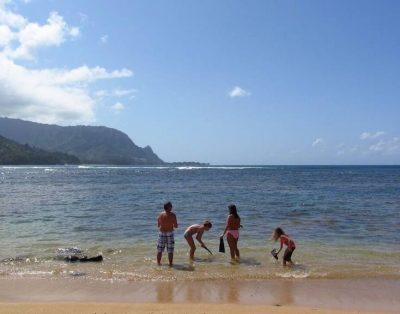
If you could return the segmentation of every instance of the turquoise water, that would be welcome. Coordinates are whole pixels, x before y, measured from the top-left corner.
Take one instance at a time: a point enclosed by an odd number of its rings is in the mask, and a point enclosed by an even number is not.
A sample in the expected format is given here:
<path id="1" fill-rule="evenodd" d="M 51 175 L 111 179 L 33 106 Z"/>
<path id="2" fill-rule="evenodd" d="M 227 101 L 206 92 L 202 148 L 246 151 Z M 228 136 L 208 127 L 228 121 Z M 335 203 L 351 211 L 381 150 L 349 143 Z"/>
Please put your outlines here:
<path id="1" fill-rule="evenodd" d="M 56 277 L 85 276 L 89 278 L 105 280 L 182 280 L 205 279 L 325 278 L 385 276 L 400 277 L 400 167 L 292 167 L 286 166 L 254 167 L 104 167 L 81 166 L 77 167 L 0 167 L 0 272 L 3 276 Z M 176 232 L 175 268 L 157 267 L 155 261 L 157 232 L 156 219 L 165 200 L 171 200 L 180 225 Z M 223 229 L 227 213 L 227 206 L 231 203 L 236 204 L 243 223 L 239 244 L 242 257 L 241 263 L 230 265 L 228 254 L 217 253 L 220 233 Z M 272 230 L 279 225 L 296 241 L 297 248 L 293 256 L 296 266 L 285 269 L 270 256 L 269 252 L 276 244 L 269 240 Z M 213 253 L 213 257 L 199 247 L 194 264 L 189 264 L 186 243 L 183 238 L 185 227 L 209 218 L 213 223 L 213 228 L 204 235 L 204 240 Z M 62 257 L 74 251 L 89 255 L 103 254 L 105 261 L 99 264 L 66 264 Z"/>

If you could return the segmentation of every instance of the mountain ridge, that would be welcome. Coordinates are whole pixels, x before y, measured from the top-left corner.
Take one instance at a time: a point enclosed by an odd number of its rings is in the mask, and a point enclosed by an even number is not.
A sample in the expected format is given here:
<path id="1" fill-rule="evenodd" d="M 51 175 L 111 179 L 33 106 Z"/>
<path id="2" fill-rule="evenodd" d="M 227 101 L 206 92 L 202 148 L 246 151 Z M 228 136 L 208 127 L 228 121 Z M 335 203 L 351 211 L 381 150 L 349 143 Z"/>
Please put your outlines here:
<path id="1" fill-rule="evenodd" d="M 25 144 L 51 152 L 59 152 L 69 154 L 78 157 L 81 163 L 92 164 L 140 165 L 155 165 L 166 164 L 155 154 L 150 146 L 139 147 L 130 139 L 128 135 L 119 130 L 102 126 L 64 126 L 45 124 L 29 121 L 19 119 L 0 117 L 0 135 L 1 135 L 20 144 Z"/>
<path id="2" fill-rule="evenodd" d="M 56 165 L 75 164 L 79 164 L 80 162 L 78 158 L 74 156 L 68 154 L 57 152 L 48 152 L 41 149 L 35 148 L 28 145 L 27 144 L 23 145 L 11 140 L 4 137 L 0 135 L 0 164 L 3 165 Z"/>

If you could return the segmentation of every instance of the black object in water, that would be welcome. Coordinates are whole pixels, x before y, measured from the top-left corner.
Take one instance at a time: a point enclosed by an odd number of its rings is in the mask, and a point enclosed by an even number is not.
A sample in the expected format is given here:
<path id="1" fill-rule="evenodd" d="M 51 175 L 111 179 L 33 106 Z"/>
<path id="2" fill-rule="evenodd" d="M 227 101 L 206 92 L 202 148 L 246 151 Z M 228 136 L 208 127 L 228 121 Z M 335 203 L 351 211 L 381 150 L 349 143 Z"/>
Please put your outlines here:
<path id="1" fill-rule="evenodd" d="M 278 260 L 278 256 L 275 248 L 271 251 L 271 255 L 277 260 Z"/>
<path id="2" fill-rule="evenodd" d="M 219 252 L 224 253 L 225 253 L 225 249 L 223 237 L 220 238 Z"/>
<path id="3" fill-rule="evenodd" d="M 73 256 L 69 256 L 64 259 L 67 262 L 99 262 L 103 261 L 103 259 L 102 255 L 100 255 L 93 257 L 87 258 L 89 257 L 85 256 L 81 257 L 72 255 Z"/>
<path id="4" fill-rule="evenodd" d="M 208 251 L 212 256 L 214 254 L 205 246 L 203 246 L 204 249 Z"/>

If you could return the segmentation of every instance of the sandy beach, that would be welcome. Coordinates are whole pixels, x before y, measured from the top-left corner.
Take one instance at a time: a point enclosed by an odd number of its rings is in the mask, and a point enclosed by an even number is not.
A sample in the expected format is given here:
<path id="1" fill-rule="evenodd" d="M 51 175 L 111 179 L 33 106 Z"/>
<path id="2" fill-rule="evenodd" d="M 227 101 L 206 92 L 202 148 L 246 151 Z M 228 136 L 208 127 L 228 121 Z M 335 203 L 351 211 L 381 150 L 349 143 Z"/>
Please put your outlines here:
<path id="1" fill-rule="evenodd" d="M 121 282 L 84 280 L 84 278 L 64 279 L 15 279 L 1 278 L 0 283 L 0 313 L 283 313 L 399 313 L 400 305 L 400 280 L 380 278 L 373 279 L 299 280 L 238 281 L 192 282 Z"/>
<path id="2" fill-rule="evenodd" d="M 116 314 L 140 313 L 157 314 L 155 313 L 171 314 L 175 313 L 180 314 L 190 313 L 197 314 L 209 313 L 222 314 L 262 313 L 279 314 L 305 314 L 309 313 L 320 314 L 341 314 L 372 313 L 376 314 L 385 312 L 367 312 L 323 309 L 307 307 L 291 306 L 283 306 L 279 307 L 275 306 L 224 304 L 217 305 L 215 304 L 133 304 L 111 303 L 87 303 L 83 304 L 79 303 L 48 303 L 32 304 L 26 303 L 20 304 L 10 303 L 0 304 L 0 314 L 11 314 L 17 313 L 36 314 L 44 314 L 57 313 L 61 314 L 68 313 L 86 313 L 90 314 L 97 313 Z"/>

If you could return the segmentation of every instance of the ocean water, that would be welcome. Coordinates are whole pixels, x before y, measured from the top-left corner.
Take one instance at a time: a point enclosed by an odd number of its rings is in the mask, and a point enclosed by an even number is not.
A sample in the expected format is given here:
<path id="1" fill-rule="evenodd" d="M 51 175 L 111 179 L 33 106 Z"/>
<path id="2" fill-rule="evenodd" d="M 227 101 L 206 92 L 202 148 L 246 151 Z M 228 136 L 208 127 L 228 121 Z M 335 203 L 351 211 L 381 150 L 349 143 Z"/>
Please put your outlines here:
<path id="1" fill-rule="evenodd" d="M 400 167 L 382 166 L 324 166 L 184 167 L 120 167 L 98 166 L 56 167 L 5 167 L 0 167 L 0 275 L 5 277 L 66 278 L 77 276 L 96 280 L 137 281 L 242 280 L 278 278 L 305 278 L 400 277 Z M 175 233 L 175 268 L 157 266 L 155 261 L 157 233 L 156 220 L 165 200 L 172 201 L 179 225 Z M 232 203 L 236 204 L 243 223 L 239 243 L 242 260 L 234 265 L 230 263 L 229 253 L 218 253 L 219 235 L 223 230 L 227 214 L 227 206 Z M 270 250 L 279 245 L 269 240 L 275 226 L 280 226 L 295 240 L 297 248 L 293 255 L 295 266 L 285 268 L 271 257 Z M 212 256 L 198 246 L 194 263 L 189 262 L 187 252 L 188 248 L 183 236 L 186 227 L 206 219 L 213 221 L 213 228 L 204 234 L 203 240 L 214 253 Z M 75 253 L 91 256 L 101 254 L 105 257 L 103 263 L 66 263 L 63 259 L 66 255 Z"/>

